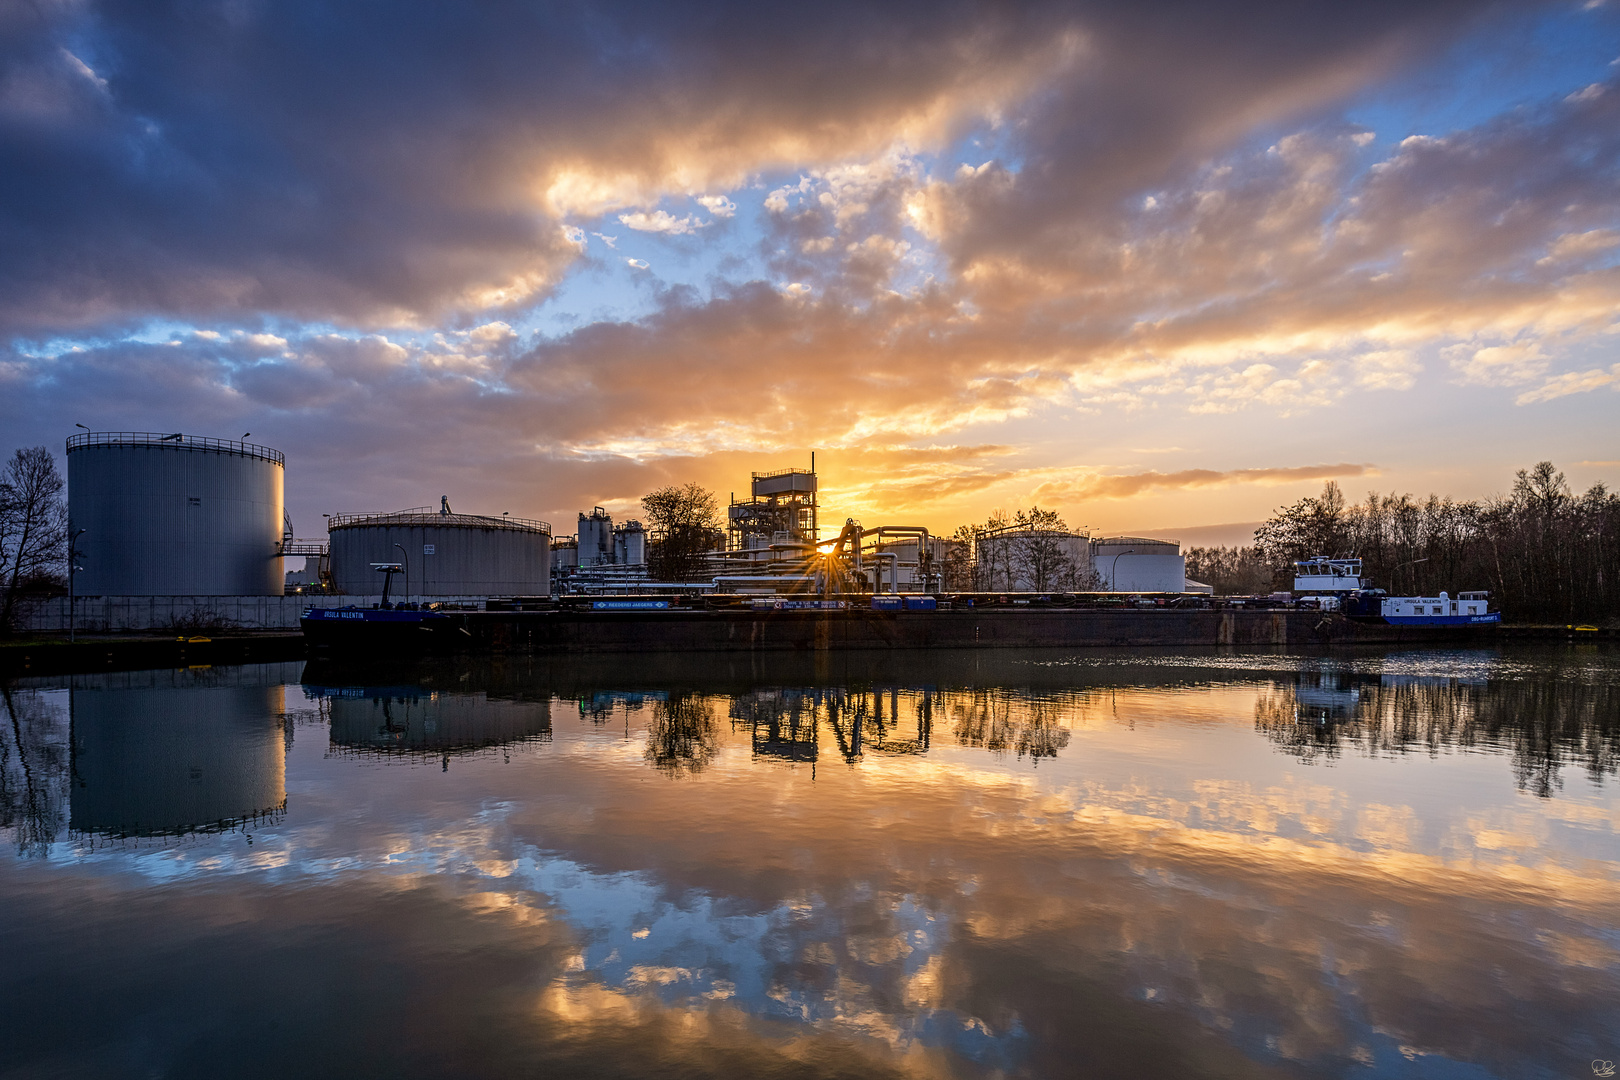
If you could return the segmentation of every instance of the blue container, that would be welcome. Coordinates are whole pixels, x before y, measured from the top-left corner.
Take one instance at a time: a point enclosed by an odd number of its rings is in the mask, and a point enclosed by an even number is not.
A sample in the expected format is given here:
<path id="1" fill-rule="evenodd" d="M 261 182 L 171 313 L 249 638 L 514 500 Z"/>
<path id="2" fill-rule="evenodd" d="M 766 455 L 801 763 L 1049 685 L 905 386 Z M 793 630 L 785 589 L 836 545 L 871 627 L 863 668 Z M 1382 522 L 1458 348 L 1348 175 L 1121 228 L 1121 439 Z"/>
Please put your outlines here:
<path id="1" fill-rule="evenodd" d="M 937 602 L 935 597 L 929 596 L 907 596 L 904 605 L 906 610 L 933 611 L 937 609 Z"/>
<path id="2" fill-rule="evenodd" d="M 872 610 L 891 611 L 899 611 L 905 607 L 904 597 L 896 595 L 873 595 L 871 603 Z"/>

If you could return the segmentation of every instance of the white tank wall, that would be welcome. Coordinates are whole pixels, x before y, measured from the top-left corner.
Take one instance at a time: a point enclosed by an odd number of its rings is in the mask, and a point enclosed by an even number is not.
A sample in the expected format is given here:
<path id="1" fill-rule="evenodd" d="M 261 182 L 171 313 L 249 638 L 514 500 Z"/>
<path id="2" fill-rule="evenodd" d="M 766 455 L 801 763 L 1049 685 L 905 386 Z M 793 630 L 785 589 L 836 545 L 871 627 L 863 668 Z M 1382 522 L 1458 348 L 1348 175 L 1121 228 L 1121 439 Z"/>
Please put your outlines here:
<path id="1" fill-rule="evenodd" d="M 423 525 L 395 523 L 344 525 L 330 531 L 330 563 L 334 586 L 345 594 L 360 595 L 380 593 L 384 576 L 370 567 L 373 562 L 405 562 L 409 575 L 409 594 L 447 596 L 541 595 L 550 594 L 550 535 L 538 531 L 470 525 Z M 391 598 L 404 600 L 408 583 L 396 574 Z"/>
<path id="2" fill-rule="evenodd" d="M 1167 543 L 1133 551 L 1130 544 L 1097 544 L 1093 546 L 1094 567 L 1101 580 L 1101 588 L 1119 592 L 1184 592 L 1186 584 L 1185 557 L 1179 554 L 1179 546 Z"/>
<path id="3" fill-rule="evenodd" d="M 77 540 L 79 555 L 75 589 L 82 595 L 281 595 L 284 586 L 283 563 L 278 554 L 283 529 L 284 469 L 279 462 L 251 453 L 189 447 L 181 443 L 94 443 L 68 448 L 69 515 L 74 529 L 86 530 Z"/>

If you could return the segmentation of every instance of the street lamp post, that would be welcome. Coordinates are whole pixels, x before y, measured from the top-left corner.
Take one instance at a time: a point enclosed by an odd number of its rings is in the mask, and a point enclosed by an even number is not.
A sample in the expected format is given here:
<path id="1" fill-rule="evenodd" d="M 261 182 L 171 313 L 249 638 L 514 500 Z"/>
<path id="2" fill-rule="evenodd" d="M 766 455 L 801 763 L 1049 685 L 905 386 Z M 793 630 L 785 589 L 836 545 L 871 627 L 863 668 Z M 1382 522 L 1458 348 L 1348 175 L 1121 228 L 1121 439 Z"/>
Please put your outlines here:
<path id="1" fill-rule="evenodd" d="M 408 551 L 400 544 L 396 543 L 392 545 L 402 552 L 405 581 L 406 602 L 409 603 L 410 595 L 409 562 Z"/>
<path id="2" fill-rule="evenodd" d="M 1118 553 L 1113 557 L 1113 563 L 1111 564 L 1110 587 L 1110 592 L 1117 591 L 1117 561 L 1120 556 L 1131 554 L 1135 554 L 1134 549 L 1130 549 L 1126 551 Z"/>
<path id="3" fill-rule="evenodd" d="M 69 616 L 70 643 L 76 642 L 76 625 L 75 616 L 76 604 L 75 581 L 77 551 L 76 546 L 77 538 L 88 530 L 82 528 L 77 530 L 70 530 L 68 542 L 68 570 L 70 599 Z"/>

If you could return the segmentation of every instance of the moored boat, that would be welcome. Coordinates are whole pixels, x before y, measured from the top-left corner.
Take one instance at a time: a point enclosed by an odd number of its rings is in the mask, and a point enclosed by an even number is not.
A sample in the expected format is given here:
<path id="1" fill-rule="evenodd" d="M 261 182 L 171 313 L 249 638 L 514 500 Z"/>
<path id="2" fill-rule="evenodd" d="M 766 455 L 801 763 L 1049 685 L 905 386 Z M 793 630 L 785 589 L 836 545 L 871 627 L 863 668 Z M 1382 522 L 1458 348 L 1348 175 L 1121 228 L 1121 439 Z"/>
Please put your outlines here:
<path id="1" fill-rule="evenodd" d="M 1436 597 L 1392 597 L 1379 590 L 1364 590 L 1347 599 L 1340 607 L 1347 617 L 1362 621 L 1381 622 L 1394 626 L 1450 626 L 1461 627 L 1500 624 L 1501 613 L 1488 610 L 1488 593 L 1481 591 L 1461 592 L 1454 598 L 1443 591 Z"/>
<path id="2" fill-rule="evenodd" d="M 416 652 L 424 648 L 434 633 L 454 629 L 453 619 L 442 611 L 420 604 L 389 602 L 392 577 L 404 569 L 398 563 L 374 563 L 371 567 L 385 575 L 381 602 L 375 607 L 363 608 L 353 605 L 335 608 L 307 608 L 299 620 L 307 644 L 317 649 L 340 649 L 344 651 L 393 652 Z"/>
<path id="3" fill-rule="evenodd" d="M 1294 593 L 1305 594 L 1298 602 L 1302 604 L 1311 600 L 1324 609 L 1337 608 L 1345 617 L 1360 622 L 1382 623 L 1393 626 L 1431 627 L 1465 627 L 1500 624 L 1501 613 L 1489 611 L 1487 591 L 1465 591 L 1452 598 L 1446 591 L 1434 597 L 1411 596 L 1391 597 L 1383 590 L 1368 587 L 1362 573 L 1362 560 L 1354 558 L 1339 559 L 1318 556 L 1295 563 Z"/>

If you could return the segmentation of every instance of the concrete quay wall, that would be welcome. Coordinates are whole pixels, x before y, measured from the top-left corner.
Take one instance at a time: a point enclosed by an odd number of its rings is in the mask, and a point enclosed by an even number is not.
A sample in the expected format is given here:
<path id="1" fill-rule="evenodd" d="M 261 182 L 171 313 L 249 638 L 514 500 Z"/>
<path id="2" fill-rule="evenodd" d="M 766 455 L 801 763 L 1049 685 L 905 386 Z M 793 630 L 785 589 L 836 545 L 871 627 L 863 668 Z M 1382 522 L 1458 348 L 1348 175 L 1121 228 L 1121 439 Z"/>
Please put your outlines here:
<path id="1" fill-rule="evenodd" d="M 381 594 L 365 596 L 335 595 L 239 596 L 178 595 L 160 596 L 79 596 L 74 601 L 75 628 L 85 632 L 109 632 L 159 630 L 212 624 L 222 628 L 248 630 L 298 630 L 300 614 L 310 607 L 333 608 L 352 604 L 366 608 L 379 602 Z M 30 605 L 18 627 L 24 632 L 66 632 L 69 627 L 69 601 L 65 596 Z M 419 597 L 412 593 L 412 600 L 483 604 L 484 597 L 444 596 Z"/>
<path id="2" fill-rule="evenodd" d="M 464 615 L 456 621 L 466 634 L 450 640 L 459 649 L 500 653 L 576 653 L 716 651 L 788 651 L 838 649 L 936 649 L 1246 645 L 1286 646 L 1311 644 L 1456 640 L 1459 633 L 1353 623 L 1340 616 L 1308 611 L 1001 609 L 927 612 L 796 612 L 676 611 L 652 613 L 544 612 L 498 612 Z"/>

